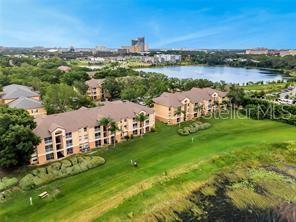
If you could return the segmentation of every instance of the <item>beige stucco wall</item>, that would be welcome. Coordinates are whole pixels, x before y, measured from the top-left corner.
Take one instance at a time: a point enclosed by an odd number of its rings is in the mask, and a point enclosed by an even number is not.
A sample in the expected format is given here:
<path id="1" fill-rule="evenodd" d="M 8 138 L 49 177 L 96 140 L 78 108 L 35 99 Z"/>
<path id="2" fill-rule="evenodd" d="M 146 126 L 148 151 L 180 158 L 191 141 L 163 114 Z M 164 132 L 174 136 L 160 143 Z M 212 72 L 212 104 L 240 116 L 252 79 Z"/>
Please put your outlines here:
<path id="1" fill-rule="evenodd" d="M 215 99 L 221 104 L 223 100 L 223 98 L 216 95 L 216 97 L 213 95 L 211 100 L 207 101 L 208 100 L 204 100 L 198 104 L 202 106 L 203 106 L 201 110 L 197 112 L 194 109 L 194 108 L 196 104 L 192 102 L 187 98 L 180 102 L 183 104 L 180 106 L 182 111 L 186 111 L 180 115 L 175 115 L 175 111 L 176 112 L 178 108 L 176 107 L 168 107 L 160 104 L 154 103 L 154 107 L 156 118 L 157 120 L 173 125 L 178 123 L 177 119 L 179 118 L 181 123 L 182 122 L 183 122 L 185 116 L 185 120 L 191 120 L 195 118 L 197 118 L 204 114 L 207 114 L 213 110 L 214 101 Z M 211 107 L 209 111 L 209 106 Z"/>
<path id="2" fill-rule="evenodd" d="M 39 107 L 41 108 L 31 109 L 27 109 L 27 111 L 31 116 L 35 117 L 40 116 L 47 115 L 47 113 L 44 107 Z M 37 112 L 34 111 L 37 110 Z"/>
<path id="3" fill-rule="evenodd" d="M 86 133 L 83 128 L 76 131 L 72 132 L 72 136 L 73 154 L 81 152 L 79 148 L 80 144 L 88 144 L 90 149 L 95 148 L 95 140 L 101 140 L 101 146 L 104 146 L 104 139 L 108 138 L 108 144 L 112 143 L 110 139 L 112 137 L 111 132 L 107 132 L 107 137 L 104 137 L 103 126 L 100 126 L 100 138 L 98 139 L 95 138 L 95 128 L 93 127 L 87 128 Z M 66 130 L 58 128 L 51 133 L 52 143 L 53 147 L 54 159 L 49 161 L 46 160 L 46 156 L 44 138 L 42 138 L 41 143 L 37 146 L 36 151 L 38 159 L 38 165 L 44 164 L 48 162 L 57 160 L 57 153 L 55 141 L 55 134 L 58 130 L 62 132 L 62 139 L 63 149 L 59 150 L 64 152 L 64 157 L 67 157 L 66 136 Z M 117 122 L 118 128 L 123 130 L 127 135 L 131 136 L 134 130 L 137 130 L 137 136 L 139 136 L 141 128 L 139 121 L 136 128 L 132 127 L 135 122 L 132 118 L 127 118 Z M 145 123 L 144 126 L 144 133 L 146 133 L 146 127 L 149 127 L 149 131 L 155 127 L 155 113 L 149 115 L 149 124 Z M 116 141 L 121 142 L 124 138 L 124 134 L 120 130 L 116 132 Z M 123 127 L 126 125 L 128 127 Z M 87 136 L 87 138 L 84 137 Z"/>
<path id="4" fill-rule="evenodd" d="M 94 90 L 94 88 L 88 88 L 87 92 L 88 93 L 86 94 L 94 100 L 99 101 L 103 99 L 103 93 L 102 86 L 101 85 L 97 86 Z M 93 97 L 96 96 L 96 98 Z"/>

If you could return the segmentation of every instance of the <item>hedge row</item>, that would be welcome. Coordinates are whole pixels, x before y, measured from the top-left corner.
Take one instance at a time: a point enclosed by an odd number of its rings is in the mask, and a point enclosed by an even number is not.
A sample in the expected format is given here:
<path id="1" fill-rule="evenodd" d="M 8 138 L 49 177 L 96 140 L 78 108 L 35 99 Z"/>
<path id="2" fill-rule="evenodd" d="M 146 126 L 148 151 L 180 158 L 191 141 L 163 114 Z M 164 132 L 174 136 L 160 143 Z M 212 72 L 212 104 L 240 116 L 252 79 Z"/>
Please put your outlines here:
<path id="1" fill-rule="evenodd" d="M 270 119 L 285 122 L 292 125 L 296 125 L 296 106 L 294 105 L 288 105 L 278 104 L 264 100 L 260 99 L 246 98 L 244 100 L 244 108 L 242 112 L 247 115 L 254 119 Z"/>
<path id="2" fill-rule="evenodd" d="M 26 190 L 31 189 L 50 182 L 56 179 L 66 177 L 72 175 L 78 174 L 87 170 L 104 164 L 105 160 L 98 156 L 74 156 L 67 159 L 61 161 L 53 163 L 45 167 L 41 167 L 33 170 L 25 176 L 20 180 L 19 184 L 21 188 Z"/>
<path id="3" fill-rule="evenodd" d="M 11 177 L 13 178 L 4 177 L 2 178 L 0 178 L 0 191 L 3 191 L 11 187 L 16 185 L 18 182 L 17 178 Z"/>
<path id="4" fill-rule="evenodd" d="M 212 126 L 210 125 L 212 124 L 208 123 L 194 122 L 196 123 L 192 123 L 190 126 L 182 128 L 183 129 L 178 129 L 178 131 L 177 131 L 179 135 L 183 136 L 187 136 L 193 133 L 197 133 L 195 132 L 206 129 Z"/>

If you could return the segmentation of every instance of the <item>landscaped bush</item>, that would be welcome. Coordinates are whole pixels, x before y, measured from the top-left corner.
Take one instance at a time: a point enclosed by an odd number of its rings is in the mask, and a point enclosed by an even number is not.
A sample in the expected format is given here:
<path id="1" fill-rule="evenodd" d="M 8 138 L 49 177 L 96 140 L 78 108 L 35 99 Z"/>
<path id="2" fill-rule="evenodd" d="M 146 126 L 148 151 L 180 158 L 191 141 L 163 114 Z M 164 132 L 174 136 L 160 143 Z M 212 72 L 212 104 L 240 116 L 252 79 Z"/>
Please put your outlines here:
<path id="1" fill-rule="evenodd" d="M 11 187 L 16 185 L 18 182 L 18 180 L 16 178 L 12 177 L 13 178 L 4 177 L 2 178 L 0 178 L 0 191 L 1 191 L 5 190 Z"/>
<path id="2" fill-rule="evenodd" d="M 177 131 L 179 135 L 183 136 L 187 136 L 194 133 L 198 132 L 199 130 L 203 130 L 208 128 L 212 125 L 208 123 L 196 122 L 195 122 L 190 125 L 190 126 L 182 128 L 183 129 L 178 129 L 178 131 Z"/>
<path id="3" fill-rule="evenodd" d="M 78 174 L 87 170 L 101 165 L 105 163 L 104 159 L 98 156 L 74 156 L 67 159 L 61 161 L 53 163 L 45 167 L 41 167 L 33 170 L 28 174 L 21 179 L 19 183 L 20 187 L 25 190 L 34 188 L 50 182 L 56 179 L 66 177 L 66 176 Z"/>
<path id="4" fill-rule="evenodd" d="M 250 98 L 244 98 L 244 109 L 242 110 L 243 114 L 245 114 L 254 119 L 270 119 L 285 122 L 292 125 L 296 125 L 296 106 L 294 105 L 289 105 L 277 104 L 266 100 Z"/>
<path id="5" fill-rule="evenodd" d="M 190 134 L 190 132 L 188 130 L 184 129 L 178 129 L 178 134 L 182 136 L 186 136 Z"/>

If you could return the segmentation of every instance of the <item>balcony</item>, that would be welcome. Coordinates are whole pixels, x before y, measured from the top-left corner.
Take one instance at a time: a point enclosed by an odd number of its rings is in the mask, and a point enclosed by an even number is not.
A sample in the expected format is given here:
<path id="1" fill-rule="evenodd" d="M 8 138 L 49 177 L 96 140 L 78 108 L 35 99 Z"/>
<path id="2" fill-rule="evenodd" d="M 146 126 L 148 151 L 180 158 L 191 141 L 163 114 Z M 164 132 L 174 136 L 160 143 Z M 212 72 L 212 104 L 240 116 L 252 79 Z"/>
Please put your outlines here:
<path id="1" fill-rule="evenodd" d="M 71 141 L 67 141 L 66 144 L 67 149 L 68 148 L 73 146 L 72 139 Z"/>
<path id="2" fill-rule="evenodd" d="M 71 139 L 72 138 L 72 134 L 73 133 L 69 132 L 67 133 L 66 134 L 66 139 Z"/>
<path id="3" fill-rule="evenodd" d="M 63 148 L 62 144 L 57 144 L 56 147 L 57 151 L 58 150 L 64 149 Z"/>
<path id="4" fill-rule="evenodd" d="M 52 138 L 50 137 L 46 137 L 48 138 L 44 138 L 44 143 L 47 144 L 52 144 Z"/>
<path id="5" fill-rule="evenodd" d="M 52 145 L 49 145 L 45 146 L 45 151 L 46 153 L 54 151 L 53 150 L 53 149 Z"/>
<path id="6" fill-rule="evenodd" d="M 101 138 L 101 134 L 99 133 L 95 133 L 95 139 L 100 139 Z"/>
<path id="7" fill-rule="evenodd" d="M 100 132 L 101 131 L 100 126 L 95 126 L 94 128 L 95 132 Z"/>

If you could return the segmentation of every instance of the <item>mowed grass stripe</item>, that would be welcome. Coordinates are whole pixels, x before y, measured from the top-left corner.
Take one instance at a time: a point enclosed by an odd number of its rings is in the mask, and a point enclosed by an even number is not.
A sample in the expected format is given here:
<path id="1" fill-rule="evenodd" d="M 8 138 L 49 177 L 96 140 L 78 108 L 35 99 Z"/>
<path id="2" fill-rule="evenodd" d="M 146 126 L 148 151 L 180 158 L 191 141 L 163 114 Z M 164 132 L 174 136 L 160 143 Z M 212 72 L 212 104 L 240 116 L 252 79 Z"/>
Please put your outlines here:
<path id="1" fill-rule="evenodd" d="M 243 148 L 248 145 L 253 144 L 279 142 L 290 140 L 295 140 L 296 131 L 295 127 L 285 124 L 272 121 L 262 121 L 233 119 L 231 120 L 211 120 L 213 127 L 207 130 L 194 134 L 194 143 L 191 142 L 191 137 L 181 137 L 176 134 L 177 127 L 169 127 L 162 124 L 157 124 L 157 132 L 146 135 L 142 138 L 137 138 L 133 140 L 122 144 L 118 144 L 115 149 L 101 154 L 107 160 L 106 165 L 75 176 L 59 180 L 52 183 L 41 189 L 22 193 L 17 193 L 13 199 L 1 205 L 0 216 L 6 221 L 19 221 L 25 218 L 31 221 L 72 221 L 84 214 L 90 209 L 94 209 L 89 218 L 90 220 L 98 217 L 103 203 L 112 202 L 112 198 L 116 195 L 120 196 L 133 186 L 143 183 L 148 180 L 153 183 L 153 178 L 162 175 L 165 170 L 176 168 L 196 163 L 199 161 L 208 159 L 220 152 Z M 35 198 L 37 194 L 44 190 L 51 190 L 58 186 L 62 193 L 54 199 L 46 201 Z M 130 166 L 130 159 L 135 159 L 139 161 L 139 168 L 135 169 Z M 28 199 L 31 195 L 34 199 L 34 206 L 29 206 Z M 120 199 L 117 204 L 112 204 L 112 208 L 120 203 Z"/>

